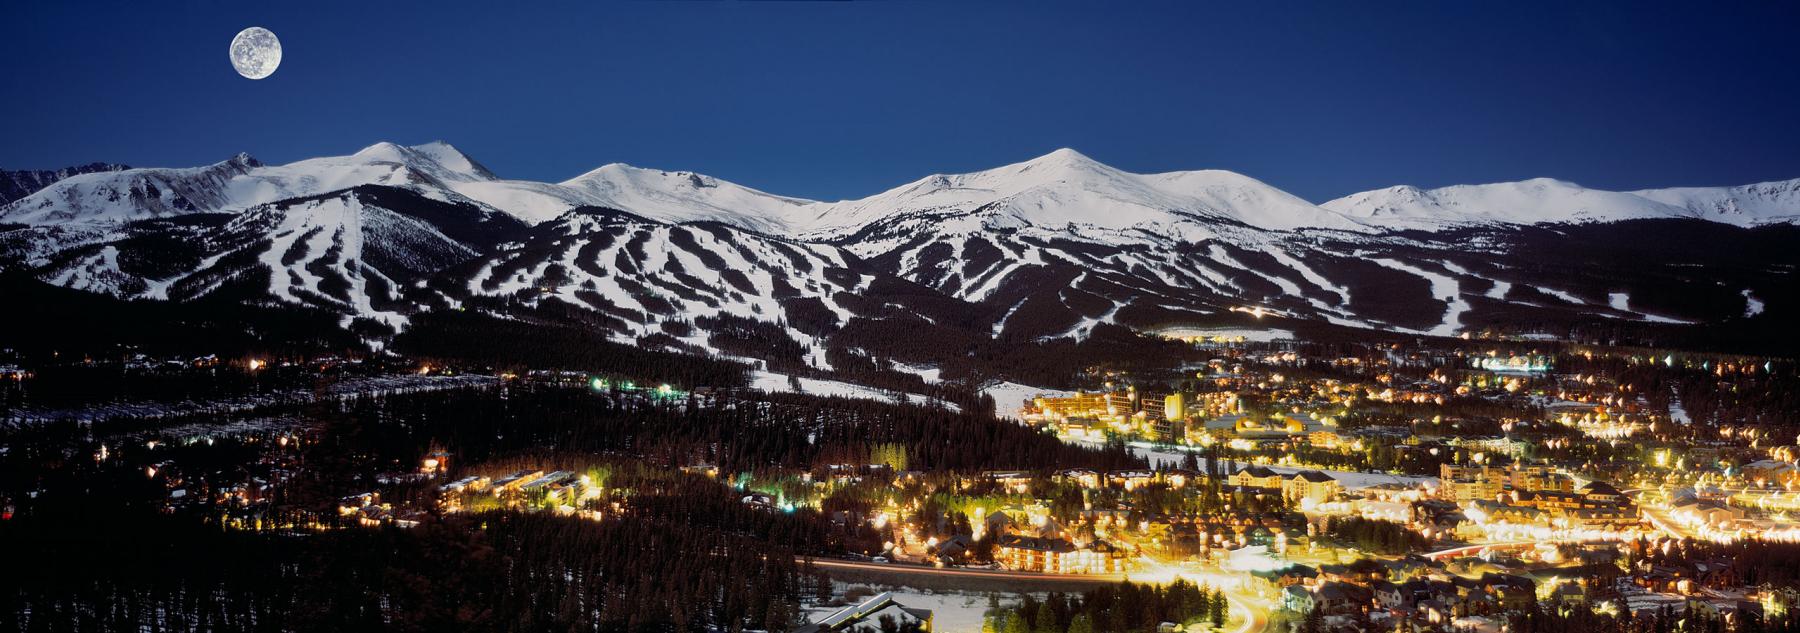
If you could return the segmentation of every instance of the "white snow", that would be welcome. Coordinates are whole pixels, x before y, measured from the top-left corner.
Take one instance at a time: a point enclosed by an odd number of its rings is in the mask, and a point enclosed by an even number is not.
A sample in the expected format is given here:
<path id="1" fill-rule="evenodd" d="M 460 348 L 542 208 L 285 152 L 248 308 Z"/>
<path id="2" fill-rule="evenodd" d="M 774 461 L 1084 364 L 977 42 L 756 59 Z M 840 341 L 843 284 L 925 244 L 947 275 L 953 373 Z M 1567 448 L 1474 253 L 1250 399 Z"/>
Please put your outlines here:
<path id="1" fill-rule="evenodd" d="M 1629 305 L 1629 294 L 1624 292 L 1614 292 L 1609 294 L 1609 306 L 1616 310 L 1627 312 L 1631 312 Z"/>
<path id="2" fill-rule="evenodd" d="M 1630 314 L 1635 318 L 1646 321 L 1661 323 L 1687 324 L 1694 323 L 1691 321 L 1671 318 L 1632 310 L 1630 306 L 1630 300 L 1629 293 L 1621 292 L 1609 293 L 1609 307 L 1622 312 Z"/>
<path id="3" fill-rule="evenodd" d="M 853 586 L 867 587 L 878 593 L 890 593 L 898 603 L 910 608 L 926 609 L 932 611 L 932 630 L 939 633 L 980 633 L 984 616 L 989 607 L 989 592 L 959 591 L 938 591 L 877 583 L 852 583 L 834 583 L 840 590 Z M 838 611 L 842 607 L 815 608 L 807 620 L 816 621 Z M 1000 598 L 1002 606 L 1011 606 L 1017 602 L 1018 596 L 1012 593 L 1002 593 Z"/>
<path id="4" fill-rule="evenodd" d="M 371 278 L 378 278 L 389 291 L 382 299 L 393 299 L 397 284 L 363 261 L 366 232 L 393 234 L 396 226 L 404 226 L 399 232 L 411 236 L 427 236 L 436 244 L 449 249 L 459 249 L 462 256 L 473 256 L 475 252 L 443 235 L 422 220 L 365 205 L 357 195 L 350 194 L 309 201 L 295 208 L 280 210 L 279 225 L 269 232 L 268 246 L 257 258 L 270 272 L 270 294 L 287 302 L 299 304 L 315 303 L 322 298 L 340 302 L 322 287 L 326 279 L 314 270 L 320 267 L 331 272 L 335 280 L 348 283 L 348 310 L 351 314 L 374 319 L 395 327 L 403 327 L 409 319 L 395 312 L 375 309 L 367 284 Z M 300 255 L 291 266 L 285 262 L 295 251 Z"/>
<path id="5" fill-rule="evenodd" d="M 1074 394 L 1069 391 L 1047 389 L 1009 382 L 997 382 L 981 388 L 982 393 L 992 398 L 995 403 L 995 416 L 1005 418 L 1019 418 L 1025 400 L 1039 396 L 1052 397 L 1066 397 Z"/>
<path id="6" fill-rule="evenodd" d="M 1575 305 L 1587 305 L 1588 302 L 1571 293 L 1546 287 L 1539 286 L 1535 288 L 1539 291 Z"/>
<path id="7" fill-rule="evenodd" d="M 1112 229 L 1167 227 L 1185 222 L 1184 214 L 1232 220 L 1267 229 L 1288 230 L 1304 227 L 1322 227 L 1358 230 L 1363 226 L 1249 177 L 1219 170 L 1134 174 L 1109 167 L 1070 149 L 1061 149 L 1028 161 L 968 174 L 933 175 L 864 199 L 810 205 L 810 218 L 793 226 L 802 234 L 845 234 L 893 216 L 969 212 L 981 208 L 989 227 L 1058 227 L 1081 225 Z"/>
<path id="8" fill-rule="evenodd" d="M 1240 337 L 1250 342 L 1270 342 L 1278 340 L 1292 340 L 1295 334 L 1289 330 L 1270 328 L 1237 328 L 1173 327 L 1154 330 L 1154 334 L 1172 338 L 1202 337 L 1200 336 L 1235 338 Z"/>
<path id="9" fill-rule="evenodd" d="M 655 219 L 673 222 L 704 220 L 720 221 L 767 233 L 780 234 L 808 213 L 803 209 L 813 201 L 773 195 L 708 176 L 682 171 L 665 171 L 639 168 L 614 162 L 562 183 L 562 187 L 578 193 L 587 204 L 616 208 Z"/>
<path id="10" fill-rule="evenodd" d="M 1374 226 L 1432 229 L 1458 225 L 1503 223 L 1528 224 L 1551 222 L 1595 222 L 1650 218 L 1697 218 L 1743 226 L 1800 220 L 1800 179 L 1725 188 L 1683 188 L 1616 192 L 1583 187 L 1574 183 L 1544 178 L 1523 181 L 1477 185 L 1460 185 L 1434 189 L 1400 186 L 1363 192 L 1326 202 L 1321 206 Z"/>
<path id="11" fill-rule="evenodd" d="M 918 394 L 898 393 L 840 381 L 800 377 L 800 393 L 819 396 L 834 397 L 860 398 L 907 404 L 934 405 L 953 411 L 960 411 L 960 407 L 951 403 L 939 402 Z M 752 373 L 750 388 L 772 393 L 794 393 L 789 375 L 759 370 Z"/>
<path id="12" fill-rule="evenodd" d="M 1479 185 L 1459 185 L 1434 189 L 1400 186 L 1356 193 L 1320 205 L 1373 226 L 1432 229 L 1458 225 L 1504 223 L 1531 224 L 1550 222 L 1595 222 L 1650 218 L 1696 218 L 1743 226 L 1800 220 L 1800 179 L 1731 187 L 1679 188 L 1616 192 L 1583 187 L 1574 183 L 1545 178 Z"/>
<path id="13" fill-rule="evenodd" d="M 1328 279 L 1285 251 L 1271 247 L 1265 247 L 1263 250 L 1286 266 L 1295 270 L 1301 274 L 1304 279 L 1320 288 L 1338 295 L 1340 304 L 1349 304 L 1350 296 L 1348 288 L 1335 284 Z"/>
<path id="14" fill-rule="evenodd" d="M 533 223 L 546 222 L 577 206 L 606 206 L 669 222 L 717 220 L 755 231 L 788 236 L 841 236 L 881 221 L 905 218 L 936 220 L 983 210 L 969 227 L 1006 228 L 1144 230 L 1189 244 L 1213 237 L 1218 219 L 1281 232 L 1309 227 L 1355 231 L 1396 227 L 1429 229 L 1462 224 L 1602 221 L 1657 217 L 1700 218 L 1740 225 L 1800 221 L 1800 179 L 1730 187 L 1677 188 L 1623 192 L 1603 191 L 1553 179 L 1424 189 L 1404 185 L 1363 192 L 1315 205 L 1247 176 L 1217 169 L 1137 175 L 1111 167 L 1066 148 L 1030 160 L 973 173 L 933 175 L 865 198 L 824 202 L 774 195 L 694 172 L 647 169 L 612 162 L 559 184 L 501 179 L 443 141 L 407 147 L 383 141 L 348 156 L 314 158 L 284 165 L 258 166 L 247 154 L 206 167 L 137 169 L 76 175 L 0 208 L 0 220 L 18 223 L 113 222 L 197 212 L 237 212 L 261 204 L 367 184 L 409 187 L 436 199 L 479 202 Z"/>
<path id="15" fill-rule="evenodd" d="M 915 365 L 903 363 L 894 363 L 892 367 L 896 370 L 920 376 L 925 382 L 934 384 L 940 382 L 941 373 L 941 369 L 933 366 L 925 365 Z"/>
<path id="16" fill-rule="evenodd" d="M 1684 425 L 1692 425 L 1692 418 L 1684 408 L 1678 395 L 1671 394 L 1671 398 L 1669 404 L 1669 414 L 1671 421 Z"/>
<path id="17" fill-rule="evenodd" d="M 452 184 L 493 179 L 492 175 L 449 145 L 439 142 L 407 148 L 383 141 L 349 156 L 313 158 L 284 165 L 259 165 L 246 154 L 210 166 L 191 168 L 151 168 L 84 174 L 64 179 L 42 190 L 0 208 L 0 219 L 25 224 L 52 224 L 73 222 L 110 223 L 194 213 L 233 213 L 285 199 L 322 194 L 360 185 L 375 184 L 409 188 L 434 199 L 464 201 L 463 197 L 453 191 Z"/>
<path id="18" fill-rule="evenodd" d="M 1765 307 L 1764 302 L 1752 295 L 1751 289 L 1744 289 L 1741 294 L 1746 299 L 1745 317 L 1753 317 L 1762 314 Z"/>
<path id="19" fill-rule="evenodd" d="M 1480 276 L 1450 261 L 1442 261 L 1438 263 L 1455 274 L 1487 280 L 1493 284 L 1485 294 L 1487 298 L 1506 300 L 1506 296 L 1510 290 L 1513 284 L 1509 282 Z"/>
<path id="20" fill-rule="evenodd" d="M 784 316 L 776 280 L 793 285 L 844 320 L 850 313 L 831 298 L 839 291 L 857 291 L 873 279 L 865 275 L 849 290 L 819 281 L 818 266 L 844 267 L 848 256 L 890 255 L 900 262 L 899 275 L 980 303 L 1014 287 L 1006 284 L 1042 266 L 1069 263 L 1095 272 L 1116 312 L 1131 304 L 1199 314 L 1266 299 L 1231 282 L 1258 276 L 1313 308 L 1284 311 L 1346 325 L 1372 327 L 1348 311 L 1349 289 L 1332 280 L 1337 271 L 1316 263 L 1321 234 L 1347 240 L 1374 239 L 1349 232 L 1396 226 L 1429 228 L 1468 223 L 1608 220 L 1632 217 L 1700 217 L 1739 224 L 1799 220 L 1800 180 L 1743 186 L 1608 192 L 1548 179 L 1425 190 L 1397 186 L 1314 205 L 1244 175 L 1214 170 L 1138 174 L 1116 169 L 1067 148 L 1012 165 L 964 174 L 935 175 L 865 198 L 827 203 L 775 195 L 696 173 L 608 164 L 559 184 L 501 179 L 446 143 L 411 146 L 380 142 L 352 154 L 264 167 L 245 154 L 211 166 L 181 169 L 138 169 L 73 176 L 0 209 L 0 219 L 63 232 L 55 246 L 32 245 L 29 257 L 40 266 L 52 257 L 119 232 L 121 222 L 199 212 L 244 214 L 273 202 L 371 184 L 405 188 L 430 198 L 507 213 L 533 224 L 563 222 L 571 245 L 543 261 L 517 262 L 504 253 L 473 276 L 468 287 L 478 294 L 586 305 L 596 297 L 619 308 L 643 310 L 645 287 L 690 317 L 725 313 L 777 322 Z M 659 225 L 643 244 L 651 253 L 643 265 L 660 285 L 611 269 L 630 237 L 621 238 L 591 261 L 579 261 L 578 249 L 610 227 L 571 209 L 582 206 L 614 207 Z M 138 296 L 165 298 L 200 269 L 157 280 L 136 280 L 117 272 L 116 257 L 102 251 L 64 259 L 45 278 L 68 286 L 98 289 L 142 288 Z M 1431 334 L 1456 335 L 1469 308 L 1457 279 L 1480 278 L 1446 261 L 1441 275 L 1432 264 L 1387 259 L 1380 264 L 1424 277 L 1447 310 L 1443 322 L 1425 330 Z M 285 224 L 276 240 L 316 260 L 341 237 Z M 278 272 L 272 292 L 284 299 L 317 293 L 323 280 L 302 265 Z M 766 241 L 726 244 L 698 228 L 667 225 L 693 221 L 716 221 L 765 235 Z M 1221 245 L 1264 253 L 1296 274 L 1266 275 Z M 384 275 L 350 256 L 329 263 L 334 276 L 375 281 Z M 701 301 L 666 293 L 674 268 L 715 287 L 697 288 Z M 748 278 L 755 291 L 741 292 L 701 257 L 717 257 Z M 812 274 L 791 270 L 773 244 L 779 240 L 814 264 Z M 1681 322 L 1630 310 L 1630 297 L 1617 292 L 1607 298 L 1613 309 L 1650 322 Z M 869 228 L 874 235 L 830 246 L 783 240 L 842 237 Z M 1076 323 L 1065 335 L 1081 337 L 1112 318 L 1112 312 Z M 372 314 L 368 296 L 347 301 L 357 313 L 397 323 L 396 314 Z M 977 270 L 968 266 L 988 244 L 1002 252 L 997 260 Z M 1485 296 L 1505 300 L 1514 283 L 1495 279 Z M 814 337 L 791 333 L 811 349 L 809 363 L 825 366 Z M 624 328 L 638 336 L 659 327 L 660 316 Z M 693 253 L 669 242 L 680 230 L 700 245 Z M 1745 291 L 1747 316 L 1761 313 L 1764 303 Z M 551 288 L 546 280 L 559 267 L 574 279 Z M 1014 302 L 992 329 L 999 334 L 1022 303 Z M 1540 289 L 1582 307 L 1590 304 L 1566 292 Z M 507 263 L 521 264 L 502 279 L 494 279 Z M 932 261 L 939 249 L 948 249 L 949 259 Z M 220 262 L 212 252 L 201 270 Z"/>
<path id="21" fill-rule="evenodd" d="M 1794 222 L 1800 219 L 1800 179 L 1752 184 L 1734 187 L 1691 187 L 1642 190 L 1632 193 L 1650 200 L 1682 209 L 1699 218 L 1743 226 L 1780 222 Z"/>
<path id="22" fill-rule="evenodd" d="M 1378 258 L 1372 261 L 1387 267 L 1406 272 L 1422 277 L 1430 282 L 1431 292 L 1434 297 L 1445 302 L 1448 308 L 1441 324 L 1425 332 L 1429 334 L 1439 336 L 1455 336 L 1461 329 L 1461 317 L 1470 307 L 1466 300 L 1461 297 L 1460 284 L 1455 278 L 1442 274 L 1430 271 L 1392 259 Z"/>

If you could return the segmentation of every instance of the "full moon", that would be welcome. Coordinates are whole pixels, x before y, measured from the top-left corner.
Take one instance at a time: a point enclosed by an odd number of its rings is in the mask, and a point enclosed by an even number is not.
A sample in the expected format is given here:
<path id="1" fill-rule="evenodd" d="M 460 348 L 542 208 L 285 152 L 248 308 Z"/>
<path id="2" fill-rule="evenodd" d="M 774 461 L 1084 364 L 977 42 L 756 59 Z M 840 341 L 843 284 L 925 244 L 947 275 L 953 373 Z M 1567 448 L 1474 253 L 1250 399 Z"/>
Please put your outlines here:
<path id="1" fill-rule="evenodd" d="M 261 27 L 251 27 L 243 30 L 234 37 L 229 48 L 230 61 L 237 72 L 244 77 L 255 80 L 265 78 L 275 72 L 282 59 L 282 51 L 279 39 L 270 31 Z"/>

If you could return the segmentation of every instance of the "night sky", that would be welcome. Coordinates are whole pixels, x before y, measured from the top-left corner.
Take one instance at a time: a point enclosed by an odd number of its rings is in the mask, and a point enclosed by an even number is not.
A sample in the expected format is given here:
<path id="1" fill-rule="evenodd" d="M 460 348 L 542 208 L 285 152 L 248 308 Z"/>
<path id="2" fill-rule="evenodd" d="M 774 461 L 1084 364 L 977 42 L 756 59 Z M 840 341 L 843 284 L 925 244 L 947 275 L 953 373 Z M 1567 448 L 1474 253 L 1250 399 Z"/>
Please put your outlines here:
<path id="1" fill-rule="evenodd" d="M 780 194 L 827 199 L 862 197 L 931 173 L 971 171 L 1023 160 L 1065 145 L 1132 172 L 1217 168 L 1242 172 L 1316 202 L 1362 190 L 1398 184 L 1437 186 L 1550 176 L 1606 189 L 1735 184 L 1800 177 L 1800 3 L 1362 3 L 1168 3 L 692 2 L 568 3 L 62 2 L 9 3 L 0 22 L 5 94 L 0 104 L 0 168 L 51 168 L 97 160 L 148 166 L 201 166 L 245 150 L 270 163 L 351 152 L 377 141 L 450 141 L 504 177 L 559 181 L 609 162 L 698 171 Z M 286 48 L 280 70 L 256 82 L 235 75 L 225 55 L 233 34 L 253 24 L 272 29 Z"/>

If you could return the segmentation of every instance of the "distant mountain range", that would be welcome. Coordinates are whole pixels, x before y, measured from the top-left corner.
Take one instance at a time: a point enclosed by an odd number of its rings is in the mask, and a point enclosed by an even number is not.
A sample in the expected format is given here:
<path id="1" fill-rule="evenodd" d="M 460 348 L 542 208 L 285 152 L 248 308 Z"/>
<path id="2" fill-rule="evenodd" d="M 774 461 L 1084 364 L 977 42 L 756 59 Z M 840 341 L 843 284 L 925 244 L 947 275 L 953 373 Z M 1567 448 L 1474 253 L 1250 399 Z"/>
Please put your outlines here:
<path id="1" fill-rule="evenodd" d="M 0 206 L 34 193 L 58 181 L 79 174 L 129 169 L 126 165 L 106 163 L 90 163 L 90 164 L 53 170 L 0 170 Z"/>
<path id="2" fill-rule="evenodd" d="M 1541 178 L 1521 182 L 1456 186 L 1425 190 L 1405 185 L 1355 194 L 1324 203 L 1323 207 L 1373 227 L 1434 229 L 1475 224 L 1521 224 L 1599 222 L 1659 218 L 1692 218 L 1743 226 L 1800 221 L 1800 179 L 1732 187 L 1651 189 L 1631 192 L 1616 192 L 1585 188 L 1570 182 Z"/>
<path id="3" fill-rule="evenodd" d="M 1100 328 L 1236 323 L 1261 316 L 1294 326 L 1313 324 L 1448 336 L 1488 329 L 1559 334 L 1600 323 L 1643 328 L 1694 328 L 1773 318 L 1793 309 L 1800 180 L 1735 187 L 1607 192 L 1549 179 L 1431 189 L 1393 186 L 1315 205 L 1254 179 L 1223 170 L 1130 174 L 1066 149 L 1021 163 L 969 174 L 933 175 L 863 199 L 829 203 L 779 196 L 698 174 L 609 164 L 562 183 L 504 180 L 445 142 L 406 147 L 382 142 L 350 155 L 267 166 L 244 154 L 204 167 L 137 169 L 98 164 L 54 172 L 5 172 L 16 198 L 0 206 L 0 266 L 50 284 L 126 298 L 180 301 L 221 294 L 260 304 L 305 306 L 332 313 L 375 343 L 430 311 L 474 308 L 503 319 L 559 314 L 627 342 L 723 354 L 720 333 L 760 329 L 815 367 L 829 365 L 826 349 L 904 324 L 1009 340 L 1082 339 Z"/>

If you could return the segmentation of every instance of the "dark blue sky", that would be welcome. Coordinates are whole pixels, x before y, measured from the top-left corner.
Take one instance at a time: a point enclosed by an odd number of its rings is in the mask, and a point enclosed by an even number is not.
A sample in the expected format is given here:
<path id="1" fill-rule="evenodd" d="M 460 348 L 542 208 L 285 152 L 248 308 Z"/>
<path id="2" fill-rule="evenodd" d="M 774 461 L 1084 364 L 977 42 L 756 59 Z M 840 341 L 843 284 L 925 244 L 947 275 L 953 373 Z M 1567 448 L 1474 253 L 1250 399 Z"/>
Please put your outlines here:
<path id="1" fill-rule="evenodd" d="M 1800 10 L 1795 3 L 1317 3 L 1094 3 L 760 2 L 597 3 L 309 2 L 59 2 L 10 3 L 0 24 L 0 56 L 7 68 L 0 114 L 0 168 L 46 168 L 97 160 L 152 166 L 204 165 L 246 150 L 269 163 L 351 152 L 375 141 L 449 140 L 505 177 L 560 181 L 607 162 L 698 171 L 777 193 L 827 199 L 864 196 L 930 173 L 970 171 L 1022 160 L 1065 145 L 1133 172 L 1217 167 L 1242 172 L 1315 201 L 1397 183 L 1431 186 L 1552 176 L 1604 188 L 1735 184 L 1800 177 Z M 250 24 L 276 31 L 287 53 L 277 74 L 260 82 L 237 77 L 225 56 L 230 37 Z"/>

